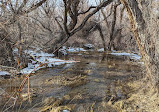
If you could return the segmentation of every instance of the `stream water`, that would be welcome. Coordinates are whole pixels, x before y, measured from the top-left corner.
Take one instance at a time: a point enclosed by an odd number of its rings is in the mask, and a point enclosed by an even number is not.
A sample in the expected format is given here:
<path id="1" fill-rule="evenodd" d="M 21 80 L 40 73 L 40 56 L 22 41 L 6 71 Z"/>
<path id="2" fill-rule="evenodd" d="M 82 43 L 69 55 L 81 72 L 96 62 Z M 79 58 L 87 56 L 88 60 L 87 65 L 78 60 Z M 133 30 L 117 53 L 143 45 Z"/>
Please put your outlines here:
<path id="1" fill-rule="evenodd" d="M 62 112 L 95 112 L 116 112 L 116 110 L 107 104 L 111 103 L 112 104 L 120 100 L 129 98 L 132 92 L 133 92 L 133 88 L 131 88 L 126 84 L 136 80 L 140 80 L 143 76 L 141 64 L 133 60 L 126 56 L 116 56 L 108 54 L 88 52 L 82 53 L 73 53 L 62 59 L 71 59 L 80 61 L 81 62 L 67 64 L 56 66 L 52 68 L 43 69 L 37 72 L 30 77 L 30 89 L 31 103 L 28 102 L 27 85 L 24 88 L 19 99 L 13 109 L 8 107 L 14 102 L 14 98 L 10 99 L 9 103 L 7 103 L 8 100 L 14 92 L 16 90 L 17 90 L 21 82 L 24 77 L 23 76 L 12 79 L 0 79 L 0 109 L 4 111 L 4 110 L 9 111 L 18 111 L 23 112 L 28 111 L 32 112 L 45 111 L 50 111 L 54 112 L 53 109 L 54 108 L 62 107 L 59 110 Z"/>

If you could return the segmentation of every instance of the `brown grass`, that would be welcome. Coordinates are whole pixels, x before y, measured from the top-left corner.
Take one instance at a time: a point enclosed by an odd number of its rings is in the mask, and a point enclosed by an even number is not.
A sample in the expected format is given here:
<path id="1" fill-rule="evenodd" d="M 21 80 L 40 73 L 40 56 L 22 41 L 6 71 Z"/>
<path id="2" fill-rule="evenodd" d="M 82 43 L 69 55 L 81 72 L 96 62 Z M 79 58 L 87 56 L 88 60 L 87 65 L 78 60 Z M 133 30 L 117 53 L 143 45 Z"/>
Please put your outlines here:
<path id="1" fill-rule="evenodd" d="M 127 84 L 131 87 L 135 89 L 135 93 L 132 94 L 131 97 L 125 100 L 123 100 L 116 102 L 113 106 L 113 107 L 118 108 L 116 109 L 122 112 L 126 112 L 130 111 L 137 112 L 159 112 L 159 99 L 158 94 L 155 89 L 150 86 L 151 84 L 146 82 L 140 81 L 136 81 L 132 83 Z M 144 85 L 146 86 L 143 86 Z"/>

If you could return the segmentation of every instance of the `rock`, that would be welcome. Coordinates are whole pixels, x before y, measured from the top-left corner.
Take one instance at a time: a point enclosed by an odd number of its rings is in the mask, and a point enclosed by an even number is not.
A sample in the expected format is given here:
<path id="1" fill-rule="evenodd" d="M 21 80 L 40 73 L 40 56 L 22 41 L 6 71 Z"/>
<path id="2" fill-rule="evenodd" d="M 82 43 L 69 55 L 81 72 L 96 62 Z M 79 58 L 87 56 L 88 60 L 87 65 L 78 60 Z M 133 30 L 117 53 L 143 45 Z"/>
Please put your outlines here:
<path id="1" fill-rule="evenodd" d="M 10 73 L 6 71 L 0 71 L 0 77 L 4 77 L 2 78 L 7 79 L 11 77 Z"/>
<path id="2" fill-rule="evenodd" d="M 84 44 L 83 47 L 84 49 L 89 50 L 93 50 L 94 49 L 94 45 L 90 44 Z"/>
<path id="3" fill-rule="evenodd" d="M 63 110 L 61 111 L 63 112 L 71 112 L 69 110 L 65 109 Z"/>

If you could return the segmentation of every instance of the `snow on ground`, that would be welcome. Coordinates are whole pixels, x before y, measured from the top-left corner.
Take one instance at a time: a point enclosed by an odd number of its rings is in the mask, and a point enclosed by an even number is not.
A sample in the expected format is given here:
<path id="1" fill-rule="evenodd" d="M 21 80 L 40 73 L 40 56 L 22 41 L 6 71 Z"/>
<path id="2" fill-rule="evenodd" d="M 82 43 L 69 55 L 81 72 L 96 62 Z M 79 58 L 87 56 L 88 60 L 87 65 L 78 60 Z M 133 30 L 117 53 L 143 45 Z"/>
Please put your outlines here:
<path id="1" fill-rule="evenodd" d="M 35 50 L 25 50 L 25 53 L 31 56 L 34 59 L 31 59 L 31 63 L 28 63 L 28 67 L 25 68 L 21 70 L 21 73 L 24 74 L 28 74 L 32 72 L 34 73 L 36 71 L 42 68 L 48 67 L 52 67 L 56 65 L 60 65 L 66 63 L 70 63 L 72 62 L 62 60 L 60 59 L 53 58 L 54 54 L 52 54 L 46 53 L 37 48 L 33 49 Z M 136 54 L 123 52 L 120 53 L 116 51 L 112 51 L 111 55 L 122 56 L 128 56 L 132 59 L 138 60 L 142 57 Z M 70 47 L 66 48 L 64 45 L 63 48 L 59 50 L 64 53 L 65 56 L 67 53 L 68 52 L 73 52 L 88 51 L 83 48 L 78 48 Z M 0 71 L 0 75 L 9 75 L 9 73 L 5 71 Z M 104 48 L 102 48 L 97 50 L 100 52 L 103 52 L 104 50 Z M 18 49 L 15 48 L 13 52 L 16 53 L 18 53 Z M 48 63 L 42 66 L 39 65 L 43 64 L 46 63 Z M 79 54 L 77 55 L 81 55 L 83 54 Z"/>
<path id="2" fill-rule="evenodd" d="M 53 58 L 54 54 L 51 54 L 40 51 L 37 49 L 35 50 L 25 50 L 25 53 L 31 56 L 33 59 L 31 59 L 31 63 L 28 63 L 28 67 L 25 68 L 21 70 L 21 73 L 24 74 L 28 74 L 32 72 L 32 73 L 36 73 L 34 72 L 42 68 L 48 67 L 52 67 L 56 65 L 60 65 L 66 63 L 71 63 L 71 62 L 59 59 Z M 42 66 L 39 66 L 43 64 L 46 64 Z"/>
<path id="3" fill-rule="evenodd" d="M 138 62 L 139 64 L 144 65 L 144 62 Z"/>
<path id="4" fill-rule="evenodd" d="M 66 52 L 72 52 L 70 53 L 77 52 L 84 51 L 82 52 L 86 51 L 88 51 L 83 48 L 75 47 L 70 47 L 66 48 L 66 46 L 64 46 L 59 50 L 63 55 L 67 55 L 68 53 Z"/>
<path id="5" fill-rule="evenodd" d="M 87 49 L 94 49 L 94 45 L 90 44 L 84 44 L 83 47 Z"/>
<path id="6" fill-rule="evenodd" d="M 45 57 L 54 56 L 54 54 L 44 53 L 46 52 L 40 51 L 38 50 L 40 49 L 35 49 L 37 50 L 25 50 L 25 53 L 28 54 L 33 57 L 39 57 L 40 56 Z"/>
<path id="7" fill-rule="evenodd" d="M 69 52 L 77 52 L 84 51 L 88 51 L 83 48 L 76 48 L 70 47 L 66 50 Z"/>
<path id="8" fill-rule="evenodd" d="M 10 75 L 10 73 L 6 71 L 0 71 L 0 76 L 6 75 Z"/>
<path id="9" fill-rule="evenodd" d="M 138 54 L 130 53 L 122 52 L 120 53 L 114 50 L 113 49 L 111 54 L 110 52 L 111 55 L 122 56 L 127 56 L 131 58 L 132 59 L 138 60 L 141 59 L 141 56 L 137 55 Z M 77 52 L 84 51 L 88 51 L 82 48 L 77 48 L 69 47 L 67 50 L 66 47 L 63 47 L 63 51 L 65 48 L 65 51 L 72 52 Z M 99 50 L 98 48 L 98 52 L 104 52 L 104 48 L 100 48 Z M 90 43 L 90 45 L 91 45 L 91 44 Z"/>
<path id="10" fill-rule="evenodd" d="M 104 52 L 104 48 L 100 48 L 99 50 L 98 48 L 98 52 Z"/>
<path id="11" fill-rule="evenodd" d="M 48 67 L 52 67 L 56 65 L 60 65 L 65 63 L 69 63 L 69 62 L 59 59 L 53 58 L 54 55 L 52 54 L 47 53 L 40 51 L 37 49 L 35 50 L 25 50 L 25 53 L 31 56 L 31 58 L 32 56 L 34 60 L 30 60 L 32 61 L 32 63 L 28 63 L 28 67 L 27 67 L 22 70 L 21 69 L 21 73 L 26 74 L 31 73 L 33 70 L 33 73 L 38 70 L 42 68 L 45 68 L 45 66 L 38 67 L 42 64 L 47 63 L 46 66 Z M 122 56 L 128 56 L 132 59 L 138 60 L 142 57 L 136 54 L 123 52 L 120 53 L 116 51 L 112 51 L 112 53 L 110 53 L 111 55 Z M 64 55 L 68 53 L 66 52 L 73 52 L 88 51 L 82 48 L 77 48 L 69 47 L 68 50 L 65 46 L 61 49 L 59 50 L 61 51 L 65 54 Z M 97 51 L 103 51 L 104 49 L 102 48 Z"/>
<path id="12" fill-rule="evenodd" d="M 104 52 L 104 48 L 100 48 L 99 50 L 98 48 L 98 52 Z M 116 52 L 116 50 L 112 50 L 112 52 Z"/>
<path id="13" fill-rule="evenodd" d="M 64 110 L 61 112 L 71 112 L 68 110 Z"/>
<path id="14" fill-rule="evenodd" d="M 114 52 L 110 53 L 111 55 L 122 56 L 128 56 L 132 59 L 138 60 L 141 59 L 141 56 L 140 56 L 136 54 L 123 52 L 119 53 L 117 52 Z"/>
<path id="15" fill-rule="evenodd" d="M 120 52 L 120 53 L 114 50 L 113 49 L 111 54 L 110 52 L 111 55 L 122 56 L 127 56 L 131 58 L 132 59 L 138 60 L 141 59 L 141 56 L 138 55 L 133 53 Z M 99 50 L 98 48 L 98 52 L 104 52 L 104 48 L 100 48 Z"/>

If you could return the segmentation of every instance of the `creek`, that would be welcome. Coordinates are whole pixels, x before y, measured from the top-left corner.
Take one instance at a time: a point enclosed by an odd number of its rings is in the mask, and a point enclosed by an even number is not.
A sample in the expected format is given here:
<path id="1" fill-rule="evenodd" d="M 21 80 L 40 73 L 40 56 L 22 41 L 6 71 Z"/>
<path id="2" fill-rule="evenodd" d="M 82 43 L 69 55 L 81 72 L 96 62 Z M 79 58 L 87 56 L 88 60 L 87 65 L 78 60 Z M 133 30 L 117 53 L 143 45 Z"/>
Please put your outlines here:
<path id="1" fill-rule="evenodd" d="M 128 99 L 133 91 L 133 88 L 131 88 L 126 84 L 143 78 L 142 65 L 135 60 L 131 59 L 127 56 L 117 56 L 105 53 L 85 52 L 80 53 L 72 53 L 67 56 L 61 58 L 66 60 L 71 59 L 76 60 L 81 62 L 73 63 L 69 63 L 44 69 L 38 71 L 29 78 L 30 82 L 30 91 L 31 103 L 28 102 L 28 92 L 27 94 L 28 89 L 26 84 L 13 110 L 23 112 L 28 111 L 32 112 L 43 111 L 50 111 L 54 112 L 54 107 L 62 112 L 96 112 L 118 112 L 108 104 L 110 103 L 112 104 L 123 99 Z M 22 77 L 17 77 L 13 79 L 5 79 L 0 81 L 0 108 L 4 110 L 12 103 L 13 103 L 14 99 L 11 99 L 9 103 L 4 107 L 4 105 L 8 100 L 8 99 L 18 88 L 21 82 L 24 78 L 24 76 L 20 76 Z M 6 110 L 10 112 L 10 109 Z"/>

